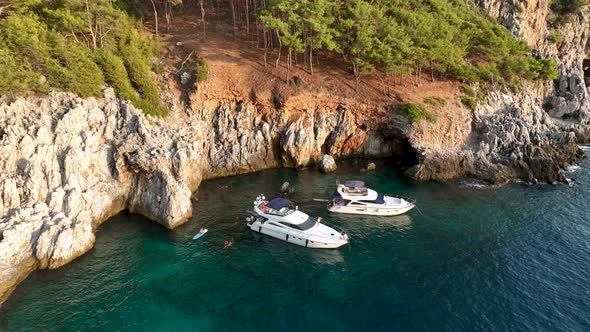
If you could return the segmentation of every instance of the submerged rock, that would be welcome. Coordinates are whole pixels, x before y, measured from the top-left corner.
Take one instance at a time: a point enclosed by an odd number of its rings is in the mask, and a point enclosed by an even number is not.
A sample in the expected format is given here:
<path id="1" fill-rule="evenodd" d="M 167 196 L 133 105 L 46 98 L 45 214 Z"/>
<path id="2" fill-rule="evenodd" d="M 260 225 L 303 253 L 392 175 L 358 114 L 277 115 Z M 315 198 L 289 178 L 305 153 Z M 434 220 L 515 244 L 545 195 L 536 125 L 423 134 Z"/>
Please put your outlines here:
<path id="1" fill-rule="evenodd" d="M 372 163 L 368 163 L 365 169 L 367 171 L 372 171 L 376 170 L 376 166 L 375 163 L 371 162 Z"/>
<path id="2" fill-rule="evenodd" d="M 337 168 L 337 167 L 336 163 L 333 157 L 329 155 L 323 155 L 320 159 L 319 164 L 320 162 L 320 171 L 324 173 L 334 172 Z"/>

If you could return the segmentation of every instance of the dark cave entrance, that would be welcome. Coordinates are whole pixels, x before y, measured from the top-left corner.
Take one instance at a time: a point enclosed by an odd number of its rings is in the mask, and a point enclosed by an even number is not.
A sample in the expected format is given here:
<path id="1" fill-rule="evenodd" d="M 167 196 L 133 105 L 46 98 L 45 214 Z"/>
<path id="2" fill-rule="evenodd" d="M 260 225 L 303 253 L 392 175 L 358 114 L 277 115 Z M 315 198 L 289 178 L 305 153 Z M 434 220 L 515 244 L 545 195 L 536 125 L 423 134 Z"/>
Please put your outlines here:
<path id="1" fill-rule="evenodd" d="M 410 143 L 408 138 L 401 130 L 388 128 L 388 129 L 379 131 L 383 144 L 387 144 L 387 147 L 381 151 L 387 151 L 387 155 L 382 156 L 387 160 L 389 164 L 399 168 L 404 171 L 419 163 L 419 153 Z"/>
<path id="2" fill-rule="evenodd" d="M 397 165 L 404 170 L 410 168 L 418 163 L 418 157 L 417 152 L 406 137 L 400 136 L 393 140 L 392 145 L 392 157 Z"/>

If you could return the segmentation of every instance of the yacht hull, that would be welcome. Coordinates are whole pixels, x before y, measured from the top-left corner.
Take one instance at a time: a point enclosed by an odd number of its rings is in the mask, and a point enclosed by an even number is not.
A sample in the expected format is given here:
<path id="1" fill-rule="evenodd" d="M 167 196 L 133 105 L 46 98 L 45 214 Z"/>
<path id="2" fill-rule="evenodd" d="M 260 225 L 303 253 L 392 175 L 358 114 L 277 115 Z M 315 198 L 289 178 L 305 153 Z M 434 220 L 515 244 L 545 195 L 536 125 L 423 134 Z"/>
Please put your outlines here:
<path id="1" fill-rule="evenodd" d="M 351 214 L 366 215 L 389 216 L 401 215 L 407 212 L 412 209 L 415 205 L 411 205 L 403 207 L 382 207 L 360 206 L 343 206 L 333 205 L 328 208 L 329 212 Z"/>
<path id="2" fill-rule="evenodd" d="M 293 234 L 281 232 L 274 230 L 273 227 L 270 227 L 259 222 L 255 222 L 247 226 L 253 231 L 262 234 L 293 244 L 301 246 L 310 248 L 329 249 L 333 249 L 338 248 L 347 243 L 347 241 L 328 241 L 326 238 L 325 242 L 318 241 L 317 238 L 313 240 L 305 237 L 305 235 L 299 234 Z"/>

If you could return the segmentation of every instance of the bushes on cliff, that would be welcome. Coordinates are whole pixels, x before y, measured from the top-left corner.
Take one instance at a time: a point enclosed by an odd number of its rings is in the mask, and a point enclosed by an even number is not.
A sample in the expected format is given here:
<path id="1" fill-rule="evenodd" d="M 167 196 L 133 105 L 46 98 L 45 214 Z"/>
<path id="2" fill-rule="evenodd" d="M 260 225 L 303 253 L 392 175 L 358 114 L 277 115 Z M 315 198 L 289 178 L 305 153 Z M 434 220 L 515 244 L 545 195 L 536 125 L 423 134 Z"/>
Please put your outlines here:
<path id="1" fill-rule="evenodd" d="M 0 94 L 25 92 L 26 91 L 47 92 L 53 88 L 74 92 L 82 96 L 100 96 L 105 82 L 111 84 L 119 94 L 151 114 L 163 114 L 155 78 L 150 65 L 156 47 L 141 34 L 141 25 L 118 8 L 112 0 L 96 0 L 87 2 L 83 0 L 31 0 L 18 2 L 9 7 L 9 14 L 0 21 L 0 56 L 0 70 Z"/>
<path id="2" fill-rule="evenodd" d="M 462 104 L 466 106 L 468 108 L 473 111 L 477 108 L 477 102 L 474 98 L 466 96 L 462 96 L 460 100 L 461 100 Z"/>
<path id="3" fill-rule="evenodd" d="M 105 76 L 105 80 L 123 97 L 132 101 L 138 97 L 137 93 L 132 86 L 126 69 L 124 63 L 124 61 L 110 50 L 104 49 L 106 50 L 100 50 L 96 55 L 96 61 L 101 68 Z"/>
<path id="4" fill-rule="evenodd" d="M 424 119 L 428 120 L 429 122 L 436 123 L 436 117 L 431 113 L 427 111 L 423 105 L 417 104 L 407 103 L 399 105 L 399 112 L 403 115 L 407 117 L 413 123 L 417 123 Z"/>
<path id="5" fill-rule="evenodd" d="M 26 64 L 22 62 L 17 61 L 16 56 L 11 50 L 0 45 L 0 95 L 7 93 L 14 93 L 34 87 L 33 90 L 47 92 L 47 86 L 43 83 L 44 79 L 39 73 L 26 70 Z"/>
<path id="6" fill-rule="evenodd" d="M 559 27 L 567 23 L 570 19 L 571 15 L 579 13 L 582 8 L 588 4 L 588 0 L 550 0 L 549 6 L 553 13 L 549 18 L 549 22 L 551 26 L 555 27 Z"/>
<path id="7" fill-rule="evenodd" d="M 205 59 L 200 57 L 196 63 L 195 74 L 195 79 L 197 83 L 199 83 L 203 82 L 207 78 L 209 71 L 207 63 Z"/>
<path id="8" fill-rule="evenodd" d="M 550 8 L 555 12 L 562 15 L 574 14 L 580 11 L 582 7 L 588 4 L 588 0 L 550 0 Z"/>
<path id="9" fill-rule="evenodd" d="M 105 76 L 106 81 L 115 88 L 119 95 L 126 99 L 131 101 L 135 106 L 142 109 L 145 113 L 153 115 L 166 115 L 166 109 L 159 107 L 157 103 L 152 100 L 141 97 L 133 87 L 130 80 L 124 60 L 120 57 L 108 50 L 101 50 L 97 55 L 96 61 L 100 66 Z M 144 91 L 150 91 L 150 89 L 155 87 L 146 87 Z"/>
<path id="10" fill-rule="evenodd" d="M 547 37 L 548 40 L 553 43 L 558 43 L 562 41 L 563 41 L 563 35 L 560 33 L 556 31 L 551 31 Z"/>
<path id="11" fill-rule="evenodd" d="M 89 50 L 80 43 L 69 43 L 64 36 L 52 30 L 33 16 L 25 16 L 9 15 L 0 27 L 0 39 L 5 53 L 12 53 L 20 64 L 12 67 L 17 82 L 10 91 L 14 92 L 24 88 L 40 91 L 46 91 L 51 87 L 57 87 L 74 92 L 82 96 L 92 96 L 99 95 L 104 81 L 101 71 L 92 59 Z M 38 77 L 37 82 L 26 78 Z M 46 79 L 42 79 L 41 74 Z"/>

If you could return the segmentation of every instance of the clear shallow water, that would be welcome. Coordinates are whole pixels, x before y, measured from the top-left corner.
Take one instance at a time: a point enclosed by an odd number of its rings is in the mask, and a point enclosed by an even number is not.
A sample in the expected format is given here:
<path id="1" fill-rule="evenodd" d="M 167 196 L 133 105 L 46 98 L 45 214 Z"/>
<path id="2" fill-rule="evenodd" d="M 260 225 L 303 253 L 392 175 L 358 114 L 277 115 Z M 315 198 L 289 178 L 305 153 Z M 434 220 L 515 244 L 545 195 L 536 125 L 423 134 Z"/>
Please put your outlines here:
<path id="1" fill-rule="evenodd" d="M 513 185 L 483 190 L 478 183 L 460 182 L 455 184 L 415 183 L 383 166 L 375 173 L 359 173 L 350 167 L 326 176 L 313 171 L 274 170 L 202 183 L 198 196 L 196 215 L 190 222 L 174 231 L 168 231 L 142 217 L 122 213 L 99 228 L 96 247 L 83 257 L 58 270 L 35 272 L 21 284 L 0 310 L 0 330 L 93 330 L 310 331 L 472 330 L 587 331 L 590 326 L 590 162 L 581 169 L 574 170 L 567 176 L 576 180 L 573 186 L 532 186 Z M 310 250 L 251 233 L 242 222 L 234 226 L 233 221 L 251 206 L 254 197 L 260 193 L 272 194 L 284 181 L 289 181 L 298 190 L 292 197 L 303 211 L 323 217 L 326 223 L 347 230 L 351 236 L 351 244 L 336 250 Z M 422 213 L 415 210 L 404 216 L 384 218 L 328 214 L 323 203 L 312 202 L 312 198 L 328 197 L 337 179 L 360 178 L 378 190 L 416 198 Z M 209 228 L 209 233 L 197 241 L 190 240 L 201 225 Z M 224 251 L 223 242 L 233 238 L 235 245 Z"/>

